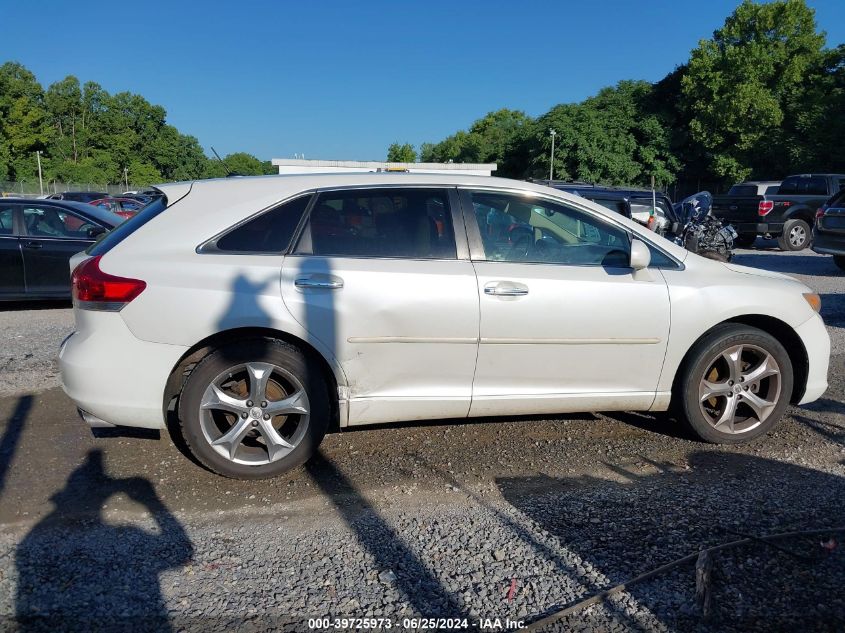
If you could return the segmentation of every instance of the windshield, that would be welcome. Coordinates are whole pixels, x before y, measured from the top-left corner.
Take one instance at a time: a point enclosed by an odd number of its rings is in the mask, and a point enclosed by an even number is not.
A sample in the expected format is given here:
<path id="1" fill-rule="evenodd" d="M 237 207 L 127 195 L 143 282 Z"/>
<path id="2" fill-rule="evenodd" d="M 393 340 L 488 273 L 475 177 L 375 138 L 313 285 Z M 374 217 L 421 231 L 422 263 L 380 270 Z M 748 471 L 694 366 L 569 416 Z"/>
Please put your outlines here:
<path id="1" fill-rule="evenodd" d="M 104 255 L 139 228 L 154 218 L 166 209 L 168 205 L 167 196 L 161 196 L 151 202 L 143 208 L 135 215 L 122 223 L 89 248 L 86 253 L 92 256 Z"/>

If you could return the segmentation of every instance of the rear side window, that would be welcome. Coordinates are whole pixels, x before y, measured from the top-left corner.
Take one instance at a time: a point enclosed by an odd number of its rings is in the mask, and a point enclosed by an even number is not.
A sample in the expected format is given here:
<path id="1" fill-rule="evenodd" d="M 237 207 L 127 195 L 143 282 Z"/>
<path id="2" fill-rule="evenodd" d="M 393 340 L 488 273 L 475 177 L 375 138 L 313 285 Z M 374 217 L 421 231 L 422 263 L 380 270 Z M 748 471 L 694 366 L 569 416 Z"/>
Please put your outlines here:
<path id="1" fill-rule="evenodd" d="M 439 189 L 412 189 L 385 188 L 322 193 L 310 213 L 308 225 L 297 249 L 298 253 L 325 256 L 405 258 L 416 259 L 456 259 L 456 248 L 447 191 Z"/>
<path id="2" fill-rule="evenodd" d="M 102 238 L 87 249 L 86 253 L 92 256 L 104 255 L 128 237 L 134 232 L 163 212 L 168 206 L 167 197 L 162 195 L 143 208 L 135 215 L 105 234 Z"/>
<path id="3" fill-rule="evenodd" d="M 245 222 L 216 240 L 214 248 L 210 249 L 219 252 L 252 253 L 278 254 L 286 252 L 296 229 L 312 197 L 310 194 L 286 202 Z"/>
<path id="4" fill-rule="evenodd" d="M 624 200 L 612 199 L 591 198 L 584 196 L 588 199 L 602 206 L 623 216 L 627 216 L 627 206 Z"/>
<path id="5" fill-rule="evenodd" d="M 730 188 L 728 195 L 733 196 L 753 196 L 757 195 L 757 189 L 756 185 L 745 185 L 741 184 L 739 185 L 735 185 Z"/>
<path id="6" fill-rule="evenodd" d="M 791 177 L 784 180 L 779 189 L 779 195 L 827 195 L 828 190 L 826 177 L 816 176 L 814 177 Z"/>

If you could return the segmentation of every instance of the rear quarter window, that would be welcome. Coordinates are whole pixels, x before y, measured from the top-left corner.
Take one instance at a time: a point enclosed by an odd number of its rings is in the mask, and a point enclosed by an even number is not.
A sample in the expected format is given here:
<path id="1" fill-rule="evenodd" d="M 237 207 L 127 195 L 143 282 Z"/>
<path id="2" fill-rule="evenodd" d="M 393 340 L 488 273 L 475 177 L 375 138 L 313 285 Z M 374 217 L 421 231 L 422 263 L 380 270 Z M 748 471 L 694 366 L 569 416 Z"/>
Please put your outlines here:
<path id="1" fill-rule="evenodd" d="M 302 217 L 313 195 L 309 194 L 286 202 L 247 221 L 200 249 L 203 252 L 214 251 L 219 252 L 242 253 L 278 254 L 286 252 Z"/>
<path id="2" fill-rule="evenodd" d="M 730 188 L 728 195 L 733 196 L 753 196 L 757 195 L 757 185 L 741 185 L 735 185 Z"/>

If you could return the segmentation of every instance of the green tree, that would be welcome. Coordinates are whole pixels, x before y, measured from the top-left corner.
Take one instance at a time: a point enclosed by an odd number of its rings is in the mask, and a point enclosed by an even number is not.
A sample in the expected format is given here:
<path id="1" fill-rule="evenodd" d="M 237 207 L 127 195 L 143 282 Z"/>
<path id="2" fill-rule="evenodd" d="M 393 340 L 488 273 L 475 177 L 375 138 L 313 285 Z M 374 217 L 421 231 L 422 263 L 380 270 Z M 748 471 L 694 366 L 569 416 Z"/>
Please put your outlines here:
<path id="1" fill-rule="evenodd" d="M 413 145 L 408 143 L 401 144 L 397 143 L 393 143 L 388 147 L 387 160 L 389 162 L 400 162 L 409 163 L 416 162 L 417 154 Z"/>
<path id="2" fill-rule="evenodd" d="M 745 0 L 714 34 L 712 39 L 702 41 L 692 52 L 687 70 L 682 79 L 682 94 L 691 114 L 689 125 L 691 137 L 709 156 L 709 168 L 717 176 L 735 180 L 743 179 L 755 171 L 769 174 L 788 171 L 789 160 L 781 148 L 793 133 L 782 125 L 791 118 L 790 105 L 799 103 L 804 76 L 823 64 L 825 37 L 816 31 L 814 12 L 803 0 L 778 0 L 764 5 Z"/>
<path id="3" fill-rule="evenodd" d="M 4 161 L 4 166 L 0 168 L 12 180 L 33 180 L 37 174 L 36 159 L 35 154 L 36 150 L 44 151 L 50 141 L 50 130 L 47 111 L 44 105 L 44 92 L 34 75 L 19 63 L 8 62 L 0 66 L 0 147 L 0 160 Z"/>

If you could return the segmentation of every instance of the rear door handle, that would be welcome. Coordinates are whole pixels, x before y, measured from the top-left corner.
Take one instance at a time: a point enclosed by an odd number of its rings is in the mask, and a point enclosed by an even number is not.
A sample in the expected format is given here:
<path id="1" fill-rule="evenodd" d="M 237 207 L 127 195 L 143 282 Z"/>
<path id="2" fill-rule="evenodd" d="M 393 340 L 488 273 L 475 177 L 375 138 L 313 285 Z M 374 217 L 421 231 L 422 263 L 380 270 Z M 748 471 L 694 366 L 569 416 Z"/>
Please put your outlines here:
<path id="1" fill-rule="evenodd" d="M 28 241 L 24 243 L 24 248 L 31 249 L 41 249 L 43 246 L 42 242 Z"/>
<path id="2" fill-rule="evenodd" d="M 324 289 L 333 290 L 343 288 L 344 284 L 343 280 L 341 278 L 333 276 L 328 276 L 316 278 L 308 277 L 299 278 L 295 280 L 294 284 L 296 288 L 311 289 Z"/>
<path id="3" fill-rule="evenodd" d="M 523 284 L 512 282 L 492 282 L 485 285 L 484 289 L 484 293 L 492 296 L 509 297 L 526 296 L 529 292 L 528 287 Z"/>

